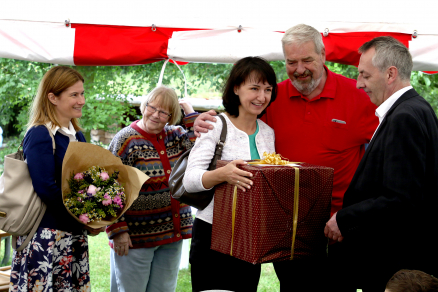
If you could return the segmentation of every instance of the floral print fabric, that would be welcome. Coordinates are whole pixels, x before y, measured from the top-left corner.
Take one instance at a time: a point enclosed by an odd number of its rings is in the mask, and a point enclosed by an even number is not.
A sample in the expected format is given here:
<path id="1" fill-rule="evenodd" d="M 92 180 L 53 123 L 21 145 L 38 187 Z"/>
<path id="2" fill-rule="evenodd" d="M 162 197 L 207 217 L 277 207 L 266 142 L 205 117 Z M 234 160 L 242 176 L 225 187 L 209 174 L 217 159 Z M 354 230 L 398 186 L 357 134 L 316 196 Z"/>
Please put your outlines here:
<path id="1" fill-rule="evenodd" d="M 26 248 L 19 252 L 14 251 L 14 257 L 12 262 L 10 284 L 10 291 L 17 292 L 31 291 L 46 292 L 53 292 L 57 291 L 70 292 L 81 292 L 90 291 L 90 281 L 87 236 L 85 232 L 81 235 L 73 235 L 72 233 L 46 228 L 39 228 Z M 25 240 L 26 236 L 21 236 L 17 238 L 17 248 Z"/>

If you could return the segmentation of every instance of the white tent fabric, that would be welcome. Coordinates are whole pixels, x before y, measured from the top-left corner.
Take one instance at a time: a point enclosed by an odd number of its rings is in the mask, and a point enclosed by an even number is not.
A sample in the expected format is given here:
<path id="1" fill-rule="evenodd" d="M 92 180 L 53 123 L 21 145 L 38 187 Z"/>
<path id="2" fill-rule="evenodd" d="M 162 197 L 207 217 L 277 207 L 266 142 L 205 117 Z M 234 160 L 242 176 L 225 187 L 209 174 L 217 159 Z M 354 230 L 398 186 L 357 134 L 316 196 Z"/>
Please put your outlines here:
<path id="1" fill-rule="evenodd" d="M 227 0 L 216 1 L 184 0 L 137 1 L 131 0 L 120 1 L 112 0 L 103 1 L 31 0 L 0 0 L 0 57 L 72 65 L 133 65 L 153 62 L 169 58 L 187 62 L 216 62 L 231 63 L 244 56 L 258 55 L 270 60 L 283 60 L 280 40 L 284 31 L 295 24 L 304 23 L 311 25 L 321 32 L 328 31 L 328 35 L 323 41 L 332 48 L 334 39 L 338 39 L 331 55 L 334 61 L 343 61 L 348 52 L 343 46 L 361 35 L 373 36 L 395 33 L 409 37 L 408 43 L 414 60 L 414 70 L 438 71 L 438 18 L 435 11 L 438 5 L 435 0 L 385 0 L 356 1 L 352 0 L 312 1 L 299 1 L 277 0 L 265 1 L 255 0 L 251 1 Z M 353 62 L 347 58 L 345 63 Z M 65 25 L 66 19 L 71 25 Z M 411 38 L 415 32 L 417 37 Z M 331 40 L 332 35 L 338 37 Z"/>

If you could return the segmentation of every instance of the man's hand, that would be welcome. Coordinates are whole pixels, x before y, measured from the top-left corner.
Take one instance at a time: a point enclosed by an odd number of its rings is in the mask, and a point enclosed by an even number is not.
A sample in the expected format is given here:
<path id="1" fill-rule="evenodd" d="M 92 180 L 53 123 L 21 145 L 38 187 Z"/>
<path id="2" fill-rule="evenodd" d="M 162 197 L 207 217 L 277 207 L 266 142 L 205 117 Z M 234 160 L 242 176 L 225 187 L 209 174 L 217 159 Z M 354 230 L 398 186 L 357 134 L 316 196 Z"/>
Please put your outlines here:
<path id="1" fill-rule="evenodd" d="M 201 134 L 201 133 L 205 133 L 213 129 L 213 126 L 205 121 L 208 120 L 216 123 L 216 119 L 217 118 L 213 117 L 217 115 L 216 111 L 212 110 L 208 110 L 210 111 L 203 113 L 195 120 L 194 124 L 195 136 L 200 138 Z"/>
<path id="2" fill-rule="evenodd" d="M 341 242 L 343 239 L 343 237 L 337 224 L 336 217 L 337 212 L 332 217 L 326 224 L 324 231 L 326 237 L 335 241 Z"/>
<path id="3" fill-rule="evenodd" d="M 128 255 L 129 249 L 129 247 L 133 247 L 129 234 L 127 232 L 123 232 L 123 233 L 116 235 L 113 239 L 113 248 L 114 250 L 119 256 Z"/>

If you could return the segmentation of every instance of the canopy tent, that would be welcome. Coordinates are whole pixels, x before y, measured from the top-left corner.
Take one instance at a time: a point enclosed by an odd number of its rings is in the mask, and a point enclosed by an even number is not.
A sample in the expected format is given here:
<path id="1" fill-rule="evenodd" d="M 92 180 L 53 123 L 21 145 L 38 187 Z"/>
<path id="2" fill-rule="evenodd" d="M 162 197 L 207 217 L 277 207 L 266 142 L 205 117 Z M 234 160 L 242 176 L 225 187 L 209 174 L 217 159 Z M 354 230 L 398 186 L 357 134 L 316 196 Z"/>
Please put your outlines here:
<path id="1" fill-rule="evenodd" d="M 438 71 L 438 21 L 435 0 L 389 0 L 356 1 L 352 0 L 308 1 L 275 0 L 267 1 L 254 0 L 250 1 L 228 0 L 215 1 L 185 0 L 134 1 L 98 0 L 84 1 L 44 0 L 16 1 L 0 0 L 0 57 L 69 65 L 138 65 L 169 59 L 184 62 L 201 62 L 232 63 L 243 57 L 253 55 L 261 56 L 269 60 L 283 60 L 283 55 L 280 41 L 285 30 L 299 23 L 306 23 L 318 29 L 323 35 L 328 61 L 357 65 L 359 58 L 357 50 L 362 43 L 379 35 L 392 35 L 409 47 L 414 63 L 414 70 L 429 71 Z"/>

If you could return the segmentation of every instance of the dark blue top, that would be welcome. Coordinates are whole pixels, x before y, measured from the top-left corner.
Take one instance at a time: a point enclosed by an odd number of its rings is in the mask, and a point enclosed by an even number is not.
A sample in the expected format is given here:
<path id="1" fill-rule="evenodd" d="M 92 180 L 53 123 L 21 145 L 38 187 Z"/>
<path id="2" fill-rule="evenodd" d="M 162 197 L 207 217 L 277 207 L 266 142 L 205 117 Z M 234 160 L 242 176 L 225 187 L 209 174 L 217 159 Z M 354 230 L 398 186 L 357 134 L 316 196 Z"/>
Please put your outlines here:
<path id="1" fill-rule="evenodd" d="M 37 126 L 30 129 L 27 133 L 24 140 L 23 147 L 24 155 L 27 160 L 29 171 L 35 191 L 47 206 L 46 212 L 41 222 L 39 227 L 55 229 L 78 234 L 82 234 L 83 225 L 75 220 L 67 211 L 62 201 L 61 183 L 62 165 L 63 159 L 69 143 L 70 138 L 58 132 L 54 136 L 56 147 L 54 156 L 53 151 L 52 140 L 46 126 Z M 80 132 L 76 132 L 76 139 L 81 142 L 86 142 L 84 135 Z"/>

